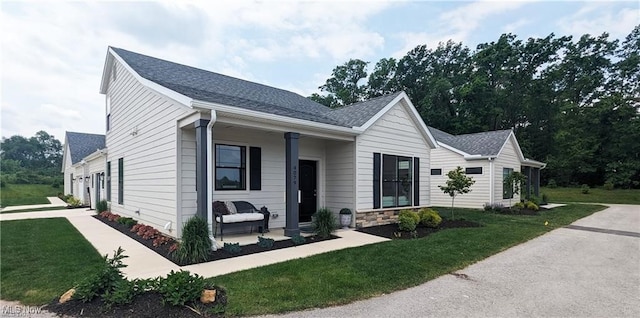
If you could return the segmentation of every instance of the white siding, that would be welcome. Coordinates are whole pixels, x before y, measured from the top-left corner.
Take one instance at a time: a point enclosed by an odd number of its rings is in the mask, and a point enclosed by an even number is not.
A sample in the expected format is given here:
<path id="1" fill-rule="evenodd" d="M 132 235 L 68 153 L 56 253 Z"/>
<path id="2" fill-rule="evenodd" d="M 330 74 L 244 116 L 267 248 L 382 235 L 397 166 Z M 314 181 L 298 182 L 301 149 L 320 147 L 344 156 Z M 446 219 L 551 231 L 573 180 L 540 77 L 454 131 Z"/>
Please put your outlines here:
<path id="1" fill-rule="evenodd" d="M 431 151 L 431 169 L 442 169 L 442 175 L 431 175 L 431 206 L 451 207 L 451 197 L 440 190 L 439 185 L 445 185 L 448 178 L 446 174 L 452 170 L 459 166 L 463 168 L 478 167 L 482 167 L 482 174 L 474 174 L 468 175 L 476 181 L 471 187 L 471 192 L 456 196 L 454 203 L 456 207 L 475 208 L 482 208 L 484 204 L 490 201 L 490 168 L 488 160 L 476 160 L 468 161 L 461 155 L 443 147 Z"/>
<path id="2" fill-rule="evenodd" d="M 420 200 L 420 205 L 429 205 L 429 166 L 430 146 L 423 136 L 418 125 L 413 121 L 407 109 L 408 105 L 399 102 L 385 114 L 363 134 L 357 137 L 356 144 L 357 157 L 356 162 L 357 167 L 356 186 L 357 192 L 356 211 L 373 209 L 373 153 L 407 156 L 420 158 L 420 188 L 419 192 Z"/>
<path id="3" fill-rule="evenodd" d="M 353 142 L 326 141 L 326 147 L 327 151 L 326 158 L 326 207 L 337 213 L 343 208 L 348 208 L 355 211 L 354 188 L 354 146 Z"/>
<path id="4" fill-rule="evenodd" d="M 500 202 L 507 206 L 509 205 L 509 199 L 503 199 L 503 168 L 512 168 L 513 171 L 520 172 L 521 168 L 521 164 L 517 152 L 516 147 L 511 138 L 509 138 L 495 161 L 494 198 L 494 202 Z M 514 199 L 511 199 L 511 204 L 514 204 L 520 200 L 520 195 L 514 195 Z"/>
<path id="5" fill-rule="evenodd" d="M 196 215 L 197 211 L 196 174 L 196 135 L 194 129 L 180 129 L 181 141 L 181 151 L 179 152 L 180 178 L 179 182 L 180 196 L 180 211 L 178 211 L 181 223 L 177 230 L 181 231 L 182 225 L 190 218 Z"/>
<path id="6" fill-rule="evenodd" d="M 63 177 L 64 179 L 64 191 L 63 189 L 64 194 L 71 194 L 72 190 L 75 194 L 75 191 L 71 189 L 74 183 L 74 182 L 71 181 L 71 175 L 75 172 L 72 168 L 72 163 L 70 150 L 68 145 L 65 144 L 64 149 L 64 156 L 63 156 L 65 160 L 64 165 Z"/>
<path id="7" fill-rule="evenodd" d="M 165 224 L 170 221 L 176 224 L 177 172 L 177 119 L 189 113 L 189 109 L 178 104 L 174 101 L 142 85 L 118 63 L 116 63 L 117 76 L 109 86 L 107 94 L 110 99 L 111 109 L 110 129 L 106 135 L 106 145 L 109 150 L 108 159 L 111 163 L 111 208 L 112 212 L 138 219 L 142 223 L 151 225 L 162 231 Z M 119 158 L 124 158 L 124 200 L 123 205 L 118 204 L 118 162 Z"/>

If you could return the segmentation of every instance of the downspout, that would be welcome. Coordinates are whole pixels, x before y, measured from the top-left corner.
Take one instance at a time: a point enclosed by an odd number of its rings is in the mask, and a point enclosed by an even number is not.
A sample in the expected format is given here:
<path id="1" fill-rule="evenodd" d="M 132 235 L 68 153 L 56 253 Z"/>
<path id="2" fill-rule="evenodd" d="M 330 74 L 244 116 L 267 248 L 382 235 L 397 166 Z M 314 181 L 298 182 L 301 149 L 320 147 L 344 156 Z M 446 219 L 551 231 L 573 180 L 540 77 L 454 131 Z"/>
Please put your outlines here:
<path id="1" fill-rule="evenodd" d="M 495 178 L 494 173 L 494 159 L 496 158 L 489 157 L 488 160 L 489 160 L 490 174 L 490 185 L 489 183 L 490 195 L 489 202 L 492 206 L 494 203 L 494 186 L 495 188 L 494 182 Z"/>
<path id="2" fill-rule="evenodd" d="M 213 167 L 212 148 L 213 143 L 212 128 L 217 119 L 217 115 L 215 110 L 211 110 L 211 117 L 209 122 L 206 127 L 206 135 L 207 149 L 208 149 L 206 158 L 207 170 L 207 220 L 209 228 L 213 230 L 213 214 L 212 203 L 213 195 L 212 197 L 213 185 L 212 174 L 211 167 Z M 212 232 L 210 237 L 212 242 L 212 248 L 215 252 L 218 248 L 218 245 L 215 239 L 215 233 Z"/>

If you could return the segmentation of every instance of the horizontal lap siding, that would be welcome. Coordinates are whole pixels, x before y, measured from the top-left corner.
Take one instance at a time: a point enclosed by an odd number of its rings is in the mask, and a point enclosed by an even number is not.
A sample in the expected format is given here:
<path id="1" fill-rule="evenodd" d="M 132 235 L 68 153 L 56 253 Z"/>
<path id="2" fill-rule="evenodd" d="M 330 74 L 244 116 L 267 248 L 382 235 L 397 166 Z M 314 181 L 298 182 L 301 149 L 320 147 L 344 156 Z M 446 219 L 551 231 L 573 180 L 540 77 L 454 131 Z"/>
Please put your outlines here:
<path id="1" fill-rule="evenodd" d="M 431 151 L 431 169 L 442 169 L 442 175 L 435 175 L 431 176 L 431 205 L 447 207 L 451 206 L 451 197 L 443 192 L 438 186 L 445 186 L 448 179 L 447 173 L 459 166 L 463 168 L 476 167 L 482 167 L 482 174 L 473 174 L 468 176 L 473 178 L 475 182 L 471 187 L 471 192 L 455 196 L 455 207 L 478 208 L 482 208 L 485 203 L 489 202 L 490 198 L 490 168 L 487 160 L 482 160 L 468 161 L 461 155 L 450 150 L 441 147 Z"/>
<path id="2" fill-rule="evenodd" d="M 429 163 L 430 147 L 417 126 L 412 119 L 406 108 L 408 106 L 399 102 L 364 133 L 357 137 L 356 145 L 357 153 L 357 195 L 356 210 L 371 210 L 373 206 L 373 152 L 385 154 L 420 157 L 420 188 L 419 192 L 421 205 L 429 205 Z"/>
<path id="3" fill-rule="evenodd" d="M 196 177 L 196 138 L 195 129 L 186 127 L 180 131 L 181 139 L 181 150 L 179 153 L 180 158 L 181 180 L 179 180 L 180 184 L 180 193 L 181 207 L 180 212 L 182 225 L 190 218 L 196 215 L 197 211 Z"/>
<path id="4" fill-rule="evenodd" d="M 326 207 L 337 213 L 343 208 L 355 209 L 354 192 L 354 169 L 353 165 L 354 161 L 354 146 L 353 142 L 327 141 L 326 146 L 327 151 L 326 160 Z"/>
<path id="5" fill-rule="evenodd" d="M 512 168 L 513 171 L 520 172 L 521 168 L 521 163 L 516 151 L 516 145 L 510 137 L 505 144 L 501 152 L 495 161 L 495 171 L 494 190 L 495 188 L 494 197 L 494 202 L 502 202 L 505 206 L 509 205 L 509 199 L 503 199 L 503 168 Z M 511 199 L 511 204 L 514 204 L 519 201 L 520 196 L 515 194 L 513 199 Z"/>
<path id="6" fill-rule="evenodd" d="M 111 100 L 111 128 L 105 136 L 109 153 L 107 158 L 111 163 L 111 208 L 114 213 L 129 216 L 163 231 L 164 225 L 170 221 L 176 224 L 177 196 L 176 166 L 177 162 L 177 119 L 189 113 L 188 109 L 142 85 L 117 62 L 116 80 L 110 84 L 108 94 Z M 118 205 L 118 158 L 124 158 L 124 205 Z M 136 209 L 141 214 L 135 214 Z"/>

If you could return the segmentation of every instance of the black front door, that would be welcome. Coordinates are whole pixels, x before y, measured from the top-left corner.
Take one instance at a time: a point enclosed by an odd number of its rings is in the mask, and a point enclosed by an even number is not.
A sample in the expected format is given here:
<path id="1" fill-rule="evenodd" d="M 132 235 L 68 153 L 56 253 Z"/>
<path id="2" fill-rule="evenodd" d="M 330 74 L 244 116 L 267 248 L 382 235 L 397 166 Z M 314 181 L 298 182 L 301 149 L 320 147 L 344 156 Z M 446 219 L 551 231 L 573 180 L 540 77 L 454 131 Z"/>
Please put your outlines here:
<path id="1" fill-rule="evenodd" d="M 311 222 L 311 216 L 317 211 L 317 162 L 308 160 L 299 160 L 299 188 L 300 192 L 299 217 L 299 222 Z"/>

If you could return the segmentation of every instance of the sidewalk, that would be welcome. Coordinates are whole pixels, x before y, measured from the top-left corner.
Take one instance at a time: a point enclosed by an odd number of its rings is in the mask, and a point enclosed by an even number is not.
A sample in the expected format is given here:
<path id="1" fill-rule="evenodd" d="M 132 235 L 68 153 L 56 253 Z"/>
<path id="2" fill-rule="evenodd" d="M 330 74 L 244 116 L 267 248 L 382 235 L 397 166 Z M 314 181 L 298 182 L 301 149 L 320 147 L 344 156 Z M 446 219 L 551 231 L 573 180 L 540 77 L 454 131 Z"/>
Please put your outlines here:
<path id="1" fill-rule="evenodd" d="M 63 210 L 0 214 L 0 221 L 39 218 L 66 217 L 78 230 L 96 249 L 101 255 L 112 254 L 118 247 L 122 247 L 128 257 L 124 261 L 128 266 L 122 270 L 128 278 L 151 278 L 168 274 L 172 270 L 187 270 L 205 277 L 212 277 L 229 273 L 323 253 L 336 250 L 381 242 L 387 239 L 351 230 L 338 230 L 335 234 L 341 238 L 332 240 L 295 247 L 259 253 L 211 262 L 180 267 L 129 237 L 93 218 L 95 211 L 77 210 Z"/>
<path id="2" fill-rule="evenodd" d="M 19 210 L 30 209 L 36 209 L 54 207 L 63 207 L 67 206 L 67 203 L 66 203 L 59 198 L 57 197 L 47 197 L 51 204 L 24 205 L 16 206 L 10 206 L 3 208 L 0 209 L 2 212 Z"/>

